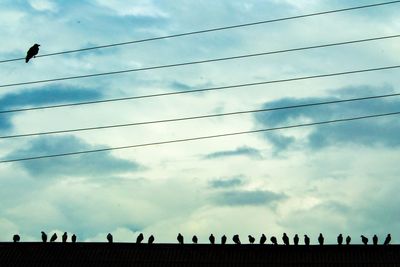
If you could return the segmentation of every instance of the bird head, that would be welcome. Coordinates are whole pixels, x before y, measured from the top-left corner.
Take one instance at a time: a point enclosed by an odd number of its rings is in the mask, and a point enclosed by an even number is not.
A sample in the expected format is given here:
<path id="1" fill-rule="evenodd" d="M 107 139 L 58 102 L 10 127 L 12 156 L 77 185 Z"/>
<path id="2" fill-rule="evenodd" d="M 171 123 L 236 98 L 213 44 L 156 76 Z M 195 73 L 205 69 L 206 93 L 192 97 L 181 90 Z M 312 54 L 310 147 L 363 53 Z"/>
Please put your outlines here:
<path id="1" fill-rule="evenodd" d="M 34 46 L 38 46 L 36 47 L 40 46 L 40 44 L 36 44 L 35 42 Z"/>

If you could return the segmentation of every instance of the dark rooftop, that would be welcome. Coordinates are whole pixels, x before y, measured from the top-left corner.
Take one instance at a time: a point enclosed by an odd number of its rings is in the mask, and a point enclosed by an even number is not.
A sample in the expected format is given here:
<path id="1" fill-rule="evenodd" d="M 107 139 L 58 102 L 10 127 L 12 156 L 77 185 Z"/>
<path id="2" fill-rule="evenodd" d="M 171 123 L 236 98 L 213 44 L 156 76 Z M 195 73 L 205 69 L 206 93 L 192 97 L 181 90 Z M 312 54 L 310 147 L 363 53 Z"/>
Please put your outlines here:
<path id="1" fill-rule="evenodd" d="M 260 266 L 338 266 L 345 267 L 372 266 L 370 267 L 400 266 L 400 245 L 377 246 L 369 245 L 351 245 L 347 246 L 329 245 L 296 246 L 250 245 L 235 245 L 231 244 L 223 245 L 197 244 L 145 244 L 123 243 L 53 243 L 23 242 L 21 243 L 0 243 L 0 266 L 110 266 L 114 265 L 135 266 Z"/>

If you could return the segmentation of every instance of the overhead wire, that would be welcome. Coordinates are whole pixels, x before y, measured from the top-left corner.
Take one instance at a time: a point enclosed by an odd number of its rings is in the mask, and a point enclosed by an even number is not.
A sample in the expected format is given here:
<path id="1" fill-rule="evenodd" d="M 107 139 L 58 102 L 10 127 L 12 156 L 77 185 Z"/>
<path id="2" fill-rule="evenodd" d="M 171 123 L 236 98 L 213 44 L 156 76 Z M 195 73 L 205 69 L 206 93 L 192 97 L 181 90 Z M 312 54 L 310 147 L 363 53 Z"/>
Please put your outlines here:
<path id="1" fill-rule="evenodd" d="M 316 122 L 284 126 L 254 130 L 237 132 L 195 137 L 180 139 L 176 139 L 172 140 L 138 144 L 122 146 L 80 151 L 46 155 L 27 157 L 0 160 L 0 164 L 32 160 L 36 160 L 77 155 L 103 152 L 143 147 L 163 145 L 167 144 L 185 142 L 201 140 L 218 138 L 241 135 L 257 133 L 288 129 L 328 124 L 344 122 L 360 120 L 373 118 L 384 117 L 388 116 L 399 115 L 400 111 L 398 112 L 384 113 L 355 117 L 347 118 Z"/>
<path id="2" fill-rule="evenodd" d="M 223 61 L 233 60 L 254 57 L 264 56 L 283 53 L 305 50 L 315 49 L 334 46 L 351 44 L 365 42 L 381 40 L 386 39 L 396 38 L 400 37 L 400 35 L 391 35 L 387 36 L 384 36 L 362 39 L 319 45 L 304 47 L 272 51 L 234 56 L 219 58 L 186 62 L 180 63 L 161 65 L 139 68 L 129 69 L 99 73 L 80 75 L 48 79 L 15 83 L 6 84 L 0 85 L 0 88 L 34 84 L 46 83 L 60 81 L 71 80 L 94 77 L 113 75 L 120 74 L 135 72 L 152 70 L 185 66 L 192 65 Z"/>
<path id="3" fill-rule="evenodd" d="M 38 57 L 36 58 L 53 56 L 65 54 L 81 52 L 91 50 L 120 46 L 153 41 L 165 39 L 169 39 L 173 38 L 206 33 L 226 30 L 245 27 L 253 26 L 257 25 L 277 22 L 297 19 L 315 16 L 325 15 L 330 14 L 349 11 L 361 9 L 369 8 L 400 3 L 400 1 L 390 1 L 388 2 L 378 3 L 358 6 L 346 8 L 338 9 L 306 14 L 279 18 L 241 24 L 234 25 L 201 30 L 182 33 L 168 35 L 137 40 L 130 41 L 97 46 L 71 50 L 57 52 L 39 55 L 35 56 Z M 9 62 L 22 60 L 26 59 L 23 57 L 11 59 L 1 60 L 0 59 L 0 63 L 4 63 Z"/>
<path id="4" fill-rule="evenodd" d="M 391 97 L 400 96 L 400 93 L 392 93 L 394 94 L 379 95 L 373 96 L 344 99 L 310 103 L 294 105 L 278 107 L 259 109 L 253 110 L 239 111 L 224 113 L 212 114 L 196 116 L 169 119 L 148 121 L 131 123 L 121 124 L 117 124 L 74 129 L 61 130 L 42 132 L 19 134 L 0 136 L 0 139 L 5 139 L 25 137 L 38 136 L 45 135 L 66 133 L 88 131 L 105 129 L 127 127 L 143 125 L 174 122 L 218 117 L 238 115 L 282 110 L 300 108 L 315 106 L 325 105 L 368 100 Z"/>

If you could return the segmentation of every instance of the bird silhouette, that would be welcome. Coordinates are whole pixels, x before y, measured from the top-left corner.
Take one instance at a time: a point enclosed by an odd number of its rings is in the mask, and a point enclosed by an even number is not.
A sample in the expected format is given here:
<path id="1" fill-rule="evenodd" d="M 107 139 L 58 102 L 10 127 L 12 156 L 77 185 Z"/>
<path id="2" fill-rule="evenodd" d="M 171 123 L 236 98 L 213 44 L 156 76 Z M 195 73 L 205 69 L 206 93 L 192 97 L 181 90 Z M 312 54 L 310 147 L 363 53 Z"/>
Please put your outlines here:
<path id="1" fill-rule="evenodd" d="M 51 242 L 55 242 L 57 238 L 57 234 L 55 233 L 51 236 L 50 241 Z"/>
<path id="2" fill-rule="evenodd" d="M 294 239 L 293 237 L 294 245 L 298 245 L 299 243 L 299 239 L 298 234 L 295 234 Z"/>
<path id="3" fill-rule="evenodd" d="M 13 235 L 13 242 L 15 243 L 20 241 L 20 236 L 18 234 L 14 234 L 16 235 Z"/>
<path id="4" fill-rule="evenodd" d="M 253 236 L 249 235 L 248 236 L 249 242 L 250 244 L 254 244 L 255 240 L 255 238 Z"/>
<path id="5" fill-rule="evenodd" d="M 180 244 L 184 244 L 184 237 L 179 233 L 177 237 L 177 239 Z"/>
<path id="6" fill-rule="evenodd" d="M 106 237 L 109 243 L 113 243 L 113 237 L 111 233 L 108 233 Z"/>
<path id="7" fill-rule="evenodd" d="M 271 241 L 273 245 L 278 245 L 277 240 L 278 239 L 274 236 L 271 236 L 270 241 Z"/>
<path id="8" fill-rule="evenodd" d="M 308 245 L 306 246 L 310 245 L 310 238 L 306 235 L 304 235 L 304 241 L 305 245 Z"/>
<path id="9" fill-rule="evenodd" d="M 196 235 L 195 234 L 192 238 L 192 242 L 195 244 L 199 243 L 198 242 L 198 239 Z"/>
<path id="10" fill-rule="evenodd" d="M 221 238 L 221 244 L 224 244 L 222 245 L 226 244 L 227 238 L 224 234 Z"/>
<path id="11" fill-rule="evenodd" d="M 41 45 L 37 44 L 34 44 L 27 52 L 27 54 L 25 60 L 27 64 L 32 57 L 36 57 L 36 55 L 37 55 L 39 51 L 39 46 Z"/>
<path id="12" fill-rule="evenodd" d="M 343 241 L 343 237 L 342 234 L 339 234 L 337 238 L 337 241 L 338 245 L 342 245 Z"/>
<path id="13" fill-rule="evenodd" d="M 215 238 L 212 233 L 209 237 L 209 240 L 211 244 L 215 244 Z"/>
<path id="14" fill-rule="evenodd" d="M 384 245 L 389 245 L 391 241 L 391 234 L 388 234 L 384 242 Z"/>
<path id="15" fill-rule="evenodd" d="M 346 238 L 346 245 L 349 245 L 351 241 L 351 237 L 348 235 Z"/>
<path id="16" fill-rule="evenodd" d="M 283 237 L 282 238 L 283 242 L 285 245 L 289 245 L 289 239 L 287 235 L 285 234 L 287 233 L 283 233 Z"/>
<path id="17" fill-rule="evenodd" d="M 41 236 L 42 242 L 47 242 L 47 234 L 45 232 L 41 231 Z"/>
<path id="18" fill-rule="evenodd" d="M 234 235 L 232 239 L 235 244 L 241 244 L 240 239 L 238 234 L 237 234 L 235 235 Z"/>
<path id="19" fill-rule="evenodd" d="M 322 234 L 323 233 L 320 233 L 318 239 L 319 244 L 322 245 L 324 244 L 324 238 Z"/>
<path id="20" fill-rule="evenodd" d="M 262 234 L 260 240 L 260 244 L 265 244 L 267 240 L 266 236 L 264 235 L 266 234 Z"/>
<path id="21" fill-rule="evenodd" d="M 77 237 L 74 233 L 71 237 L 71 239 L 72 243 L 76 243 L 77 239 Z"/>
<path id="22" fill-rule="evenodd" d="M 368 243 L 368 238 L 363 235 L 361 235 L 362 243 L 365 245 L 369 244 Z"/>
<path id="23" fill-rule="evenodd" d="M 65 243 L 67 242 L 67 236 L 68 238 L 67 233 L 68 232 L 64 232 L 64 234 L 62 236 L 62 242 Z"/>
<path id="24" fill-rule="evenodd" d="M 153 235 L 151 235 L 148 239 L 148 244 L 153 244 L 155 239 Z"/>
<path id="25" fill-rule="evenodd" d="M 373 245 L 377 245 L 378 243 L 378 238 L 376 234 L 374 235 L 372 241 L 373 239 Z"/>
<path id="26" fill-rule="evenodd" d="M 137 238 L 136 241 L 137 244 L 140 244 L 144 239 L 144 237 L 142 233 L 140 233 Z"/>

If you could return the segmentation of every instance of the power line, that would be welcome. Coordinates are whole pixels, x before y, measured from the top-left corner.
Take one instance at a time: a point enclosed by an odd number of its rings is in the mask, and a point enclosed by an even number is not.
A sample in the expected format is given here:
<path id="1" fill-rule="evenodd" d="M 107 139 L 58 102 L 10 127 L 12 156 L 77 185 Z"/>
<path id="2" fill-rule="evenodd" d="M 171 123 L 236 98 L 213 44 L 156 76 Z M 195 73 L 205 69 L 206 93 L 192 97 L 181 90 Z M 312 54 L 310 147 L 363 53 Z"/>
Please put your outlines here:
<path id="1" fill-rule="evenodd" d="M 398 96 L 400 96 L 400 93 L 393 93 L 395 94 L 390 94 L 346 99 L 328 101 L 295 105 L 271 108 L 260 109 L 243 111 L 238 111 L 226 113 L 212 114 L 196 116 L 188 117 L 150 121 L 132 123 L 122 124 L 116 124 L 112 125 L 91 127 L 74 129 L 52 131 L 31 133 L 19 134 L 4 136 L 0 136 L 0 139 L 5 139 L 25 137 L 46 135 L 55 134 L 96 130 L 105 129 L 125 127 L 144 125 L 152 124 L 173 122 L 190 120 L 210 118 L 217 117 L 237 115 L 248 114 L 253 113 L 266 112 L 289 109 L 300 108 L 306 107 L 340 103 L 349 102 L 368 100 Z"/>
<path id="2" fill-rule="evenodd" d="M 91 101 L 72 103 L 52 105 L 35 107 L 6 110 L 0 111 L 0 114 L 35 110 L 57 108 L 64 107 L 85 105 L 119 101 L 134 100 L 146 98 L 160 97 L 201 92 L 223 90 L 252 86 L 264 85 L 268 84 L 290 82 L 302 80 L 321 78 L 337 76 L 355 74 L 359 73 L 379 71 L 400 68 L 400 65 L 393 65 L 395 66 L 390 66 L 357 70 L 324 74 L 309 76 L 304 76 L 284 79 L 264 81 L 262 82 L 249 83 L 232 85 L 216 87 L 197 89 L 183 91 L 163 93 L 146 95 L 117 98 Z"/>
<path id="3" fill-rule="evenodd" d="M 171 64 L 154 66 L 141 68 L 130 69 L 115 71 L 99 73 L 81 75 L 65 77 L 23 82 L 0 85 L 0 88 L 33 84 L 45 83 L 68 80 L 87 78 L 119 74 L 134 72 L 144 71 L 167 68 L 187 66 L 189 65 L 202 64 L 223 61 L 240 59 L 254 57 L 264 56 L 274 54 L 313 49 L 342 45 L 373 41 L 400 37 L 400 35 L 389 35 L 391 36 L 386 36 L 363 39 L 347 41 L 338 43 L 334 43 L 312 46 L 298 48 L 294 48 L 282 50 L 272 51 L 235 56 L 219 58 L 187 62 Z"/>
<path id="4" fill-rule="evenodd" d="M 319 12 L 287 17 L 248 23 L 215 28 L 208 29 L 176 34 L 155 37 L 144 39 L 111 44 L 91 47 L 79 49 L 57 52 L 46 54 L 39 55 L 35 57 L 45 57 L 78 52 L 86 51 L 90 50 L 107 48 L 111 47 L 127 45 L 152 41 L 173 38 L 192 35 L 212 32 L 232 29 L 237 28 L 253 26 L 257 25 L 289 20 L 304 18 L 309 17 L 329 14 L 361 9 L 376 7 L 385 5 L 396 4 L 400 2 L 400 1 L 392 1 L 388 2 L 372 4 L 340 9 L 331 10 Z M 16 61 L 20 60 L 24 60 L 26 58 L 13 58 L 15 59 L 1 60 L 0 63 Z"/>
<path id="5" fill-rule="evenodd" d="M 395 115 L 399 115 L 400 111 L 397 112 L 378 114 L 356 117 L 326 121 L 293 125 L 278 127 L 255 130 L 238 132 L 213 135 L 196 137 L 181 139 L 177 139 L 173 140 L 139 144 L 115 147 L 105 148 L 92 150 L 88 150 L 56 154 L 22 158 L 12 159 L 8 159 L 0 161 L 0 163 L 7 163 L 23 161 L 32 160 L 36 160 L 48 158 L 61 157 L 82 154 L 94 153 L 134 148 L 141 147 L 161 145 L 175 143 L 192 141 L 224 137 L 256 133 L 287 129 L 320 125 L 343 122 L 359 120 L 380 117 Z"/>

